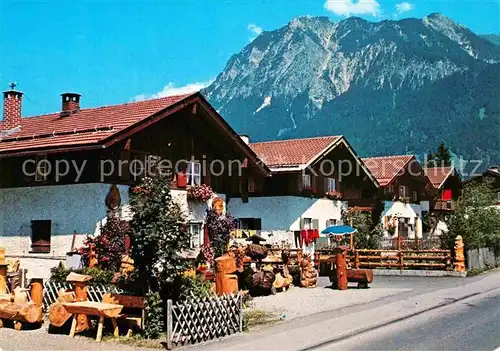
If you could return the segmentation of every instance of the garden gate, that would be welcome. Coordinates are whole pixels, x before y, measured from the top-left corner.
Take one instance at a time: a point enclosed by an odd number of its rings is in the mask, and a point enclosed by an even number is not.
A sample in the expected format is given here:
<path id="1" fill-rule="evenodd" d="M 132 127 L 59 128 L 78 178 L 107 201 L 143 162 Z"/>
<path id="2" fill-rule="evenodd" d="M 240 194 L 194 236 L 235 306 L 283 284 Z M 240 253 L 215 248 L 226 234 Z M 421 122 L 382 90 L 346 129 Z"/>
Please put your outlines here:
<path id="1" fill-rule="evenodd" d="M 173 344 L 178 345 L 193 344 L 226 336 L 243 331 L 243 312 L 242 293 L 236 295 L 232 295 L 213 296 L 201 298 L 192 298 L 187 301 L 174 303 L 171 299 L 167 301 L 167 348 L 172 350 Z"/>

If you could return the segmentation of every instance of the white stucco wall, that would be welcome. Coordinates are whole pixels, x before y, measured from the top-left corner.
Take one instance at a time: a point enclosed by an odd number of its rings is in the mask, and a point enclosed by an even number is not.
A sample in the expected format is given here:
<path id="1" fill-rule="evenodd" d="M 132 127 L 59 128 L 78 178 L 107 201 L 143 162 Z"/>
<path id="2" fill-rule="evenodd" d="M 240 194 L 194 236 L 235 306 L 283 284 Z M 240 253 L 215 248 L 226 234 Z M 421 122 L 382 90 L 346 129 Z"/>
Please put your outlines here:
<path id="1" fill-rule="evenodd" d="M 300 218 L 307 218 L 318 219 L 320 231 L 325 229 L 327 220 L 332 219 L 341 220 L 341 207 L 347 208 L 347 203 L 341 201 L 293 196 L 275 196 L 271 197 L 251 197 L 248 203 L 243 203 L 242 199 L 238 198 L 232 198 L 227 205 L 227 210 L 236 218 L 261 218 L 263 230 L 300 230 Z"/>
<path id="2" fill-rule="evenodd" d="M 408 203 L 408 204 L 398 201 L 384 201 L 384 210 L 381 215 L 382 219 L 384 217 L 393 218 L 391 217 L 404 218 L 408 218 L 410 224 L 416 225 L 417 233 L 416 233 L 419 238 L 422 238 L 422 206 L 419 204 Z M 415 238 L 415 233 L 409 230 L 409 238 Z M 395 236 L 399 235 L 398 234 L 398 227 L 396 226 Z"/>
<path id="3" fill-rule="evenodd" d="M 99 223 L 106 215 L 105 198 L 110 188 L 109 184 L 90 183 L 86 184 L 63 185 L 0 189 L 0 246 L 6 247 L 7 254 L 27 254 L 30 249 L 31 241 L 31 220 L 52 220 L 51 252 L 55 255 L 64 255 L 70 250 L 73 233 L 77 233 L 76 247 L 80 246 L 86 234 L 94 234 Z M 118 186 L 123 204 L 128 202 L 128 186 Z"/>
<path id="4" fill-rule="evenodd" d="M 71 248 L 74 232 L 76 232 L 75 248 L 81 247 L 86 236 L 98 234 L 100 226 L 106 223 L 106 207 L 104 202 L 110 188 L 109 184 L 92 183 L 84 184 L 31 187 L 20 188 L 0 189 L 0 247 L 5 247 L 7 256 L 20 258 L 22 267 L 28 269 L 28 277 L 37 277 L 48 278 L 50 274 L 50 268 L 58 264 L 59 260 L 65 261 L 65 255 Z M 28 253 L 31 249 L 31 220 L 52 220 L 51 253 L 41 254 Z M 172 197 L 181 207 L 190 222 L 204 223 L 206 209 L 211 205 L 212 199 L 205 203 L 187 200 L 187 190 L 172 190 Z M 129 205 L 128 186 L 118 185 L 122 205 L 117 214 L 124 219 L 130 220 L 132 216 Z M 224 200 L 226 195 L 217 195 Z"/>

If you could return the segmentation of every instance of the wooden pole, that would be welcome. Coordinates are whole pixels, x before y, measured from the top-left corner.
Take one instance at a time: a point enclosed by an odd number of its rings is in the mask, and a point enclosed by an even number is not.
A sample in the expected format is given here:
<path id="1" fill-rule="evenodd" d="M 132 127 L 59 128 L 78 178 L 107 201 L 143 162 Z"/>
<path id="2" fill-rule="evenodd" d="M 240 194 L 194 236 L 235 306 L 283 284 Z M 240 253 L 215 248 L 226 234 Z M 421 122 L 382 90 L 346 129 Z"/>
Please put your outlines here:
<path id="1" fill-rule="evenodd" d="M 173 319 L 172 304 L 172 300 L 168 299 L 167 302 L 167 349 L 170 350 L 172 349 L 173 329 L 173 322 L 172 317 Z"/>

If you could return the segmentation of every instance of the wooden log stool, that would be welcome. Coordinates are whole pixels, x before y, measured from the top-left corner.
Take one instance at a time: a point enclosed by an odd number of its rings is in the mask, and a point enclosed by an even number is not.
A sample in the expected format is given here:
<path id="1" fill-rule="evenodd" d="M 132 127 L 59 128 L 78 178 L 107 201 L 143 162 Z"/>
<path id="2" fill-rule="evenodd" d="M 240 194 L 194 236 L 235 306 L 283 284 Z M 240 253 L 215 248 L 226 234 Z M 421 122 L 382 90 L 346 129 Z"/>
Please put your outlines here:
<path id="1" fill-rule="evenodd" d="M 92 276 L 79 274 L 72 272 L 66 277 L 66 281 L 72 283 L 74 287 L 75 302 L 81 302 L 88 301 L 88 294 L 87 289 L 88 283 L 92 278 Z M 86 314 L 82 314 L 78 316 L 77 321 L 76 332 L 81 332 L 85 330 L 89 329 L 89 325 L 88 318 Z"/>
<path id="2" fill-rule="evenodd" d="M 62 304 L 68 313 L 73 315 L 72 325 L 70 331 L 70 337 L 74 337 L 77 329 L 78 318 L 80 315 L 91 316 L 98 316 L 98 326 L 96 340 L 98 342 L 102 341 L 102 337 L 104 322 L 104 318 L 110 318 L 113 325 L 114 331 L 113 333 L 114 337 L 119 337 L 119 332 L 116 318 L 119 316 L 123 306 L 121 305 L 98 302 L 84 301 L 80 302 L 66 303 Z"/>
<path id="3" fill-rule="evenodd" d="M 358 288 L 368 288 L 368 284 L 372 282 L 373 280 L 373 271 L 370 269 L 349 269 L 351 270 L 347 270 L 347 281 L 350 282 L 357 282 L 358 284 Z"/>

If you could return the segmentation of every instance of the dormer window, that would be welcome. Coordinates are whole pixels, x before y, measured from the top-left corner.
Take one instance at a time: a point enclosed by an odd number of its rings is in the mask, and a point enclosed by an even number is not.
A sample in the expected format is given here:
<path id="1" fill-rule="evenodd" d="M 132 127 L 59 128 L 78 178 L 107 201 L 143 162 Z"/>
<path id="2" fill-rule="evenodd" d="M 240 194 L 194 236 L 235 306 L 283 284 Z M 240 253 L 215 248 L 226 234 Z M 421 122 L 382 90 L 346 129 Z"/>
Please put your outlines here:
<path id="1" fill-rule="evenodd" d="M 47 159 L 47 155 L 37 155 L 36 158 L 35 182 L 41 182 L 46 181 L 50 172 L 50 164 L 48 160 Z"/>

